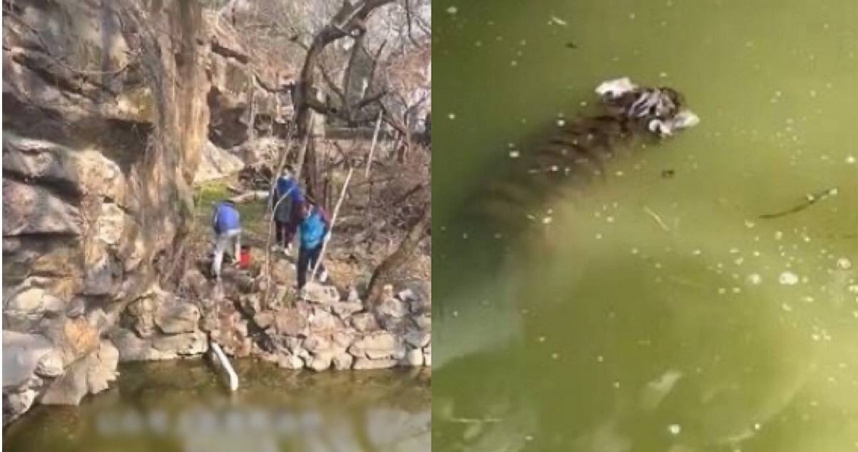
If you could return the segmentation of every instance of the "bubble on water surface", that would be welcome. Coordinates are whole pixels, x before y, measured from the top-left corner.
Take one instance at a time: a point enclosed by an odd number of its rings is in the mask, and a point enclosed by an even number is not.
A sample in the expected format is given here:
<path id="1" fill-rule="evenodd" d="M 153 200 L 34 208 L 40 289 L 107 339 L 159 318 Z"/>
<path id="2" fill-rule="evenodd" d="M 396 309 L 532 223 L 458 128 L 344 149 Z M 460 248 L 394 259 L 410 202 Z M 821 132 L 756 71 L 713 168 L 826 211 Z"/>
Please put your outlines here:
<path id="1" fill-rule="evenodd" d="M 783 285 L 796 285 L 799 281 L 799 277 L 793 272 L 786 271 L 781 273 L 779 277 L 779 283 Z"/>

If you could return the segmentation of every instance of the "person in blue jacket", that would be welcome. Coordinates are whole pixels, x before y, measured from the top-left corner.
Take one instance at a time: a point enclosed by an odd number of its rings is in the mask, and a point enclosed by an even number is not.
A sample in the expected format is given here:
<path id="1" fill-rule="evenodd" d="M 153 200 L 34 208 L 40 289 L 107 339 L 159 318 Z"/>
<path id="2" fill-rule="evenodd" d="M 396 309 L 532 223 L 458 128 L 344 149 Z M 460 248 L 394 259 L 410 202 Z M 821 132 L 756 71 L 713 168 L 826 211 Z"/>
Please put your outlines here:
<path id="1" fill-rule="evenodd" d="M 302 289 L 307 281 L 307 273 L 319 260 L 324 241 L 330 229 L 330 219 L 323 207 L 306 202 L 301 206 L 301 221 L 299 225 L 300 237 L 300 244 L 297 268 L 298 290 Z M 319 280 L 324 283 L 327 278 L 327 271 L 323 264 L 319 264 Z"/>
<path id="2" fill-rule="evenodd" d="M 240 252 L 240 237 L 241 233 L 240 216 L 234 204 L 230 201 L 222 201 L 216 205 L 213 217 L 213 227 L 215 234 L 215 242 L 214 257 L 212 265 L 212 272 L 215 278 L 220 280 L 221 267 L 225 251 L 229 245 L 234 245 L 234 258 L 238 259 Z"/>
<path id="3" fill-rule="evenodd" d="M 304 198 L 298 182 L 294 179 L 289 170 L 284 170 L 283 174 L 278 178 L 270 201 L 275 223 L 276 242 L 272 251 L 284 250 L 286 255 L 291 254 L 292 241 L 301 220 L 301 211 Z"/>

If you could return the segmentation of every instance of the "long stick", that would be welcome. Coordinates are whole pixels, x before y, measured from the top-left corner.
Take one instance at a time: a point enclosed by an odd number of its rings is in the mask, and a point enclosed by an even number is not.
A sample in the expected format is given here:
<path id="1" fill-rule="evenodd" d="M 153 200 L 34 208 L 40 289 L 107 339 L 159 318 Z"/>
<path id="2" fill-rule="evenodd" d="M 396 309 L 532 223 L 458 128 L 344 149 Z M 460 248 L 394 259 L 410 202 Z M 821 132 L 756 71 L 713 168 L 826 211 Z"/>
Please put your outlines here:
<path id="1" fill-rule="evenodd" d="M 365 178 L 369 178 L 371 164 L 375 146 L 376 146 L 377 139 L 381 124 L 383 115 L 383 111 L 380 110 L 374 133 L 370 150 L 367 162 L 365 173 Z"/>
<path id="2" fill-rule="evenodd" d="M 309 282 L 313 281 L 317 271 L 322 261 L 328 244 L 332 236 L 332 231 L 338 215 L 339 210 L 344 199 L 348 185 L 353 173 L 354 169 L 350 168 L 345 181 L 338 201 L 335 207 L 331 222 L 330 229 L 323 242 L 321 251 L 312 271 Z"/>
<path id="3" fill-rule="evenodd" d="M 211 340 L 211 347 L 213 350 L 221 365 L 226 369 L 229 379 L 230 390 L 233 391 L 237 390 L 239 382 L 238 377 L 231 364 L 219 345 L 215 342 Z"/>

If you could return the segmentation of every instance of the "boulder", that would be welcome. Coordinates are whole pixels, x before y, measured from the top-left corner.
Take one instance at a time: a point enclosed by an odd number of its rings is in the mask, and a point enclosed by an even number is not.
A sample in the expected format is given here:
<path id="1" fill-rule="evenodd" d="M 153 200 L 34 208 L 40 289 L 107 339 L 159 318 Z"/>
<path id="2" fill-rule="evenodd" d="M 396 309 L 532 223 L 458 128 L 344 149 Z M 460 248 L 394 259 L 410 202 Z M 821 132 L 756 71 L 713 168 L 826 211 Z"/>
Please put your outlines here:
<path id="1" fill-rule="evenodd" d="M 325 285 L 315 282 L 308 282 L 302 290 L 302 299 L 315 303 L 325 305 L 329 305 L 338 302 L 340 298 L 339 292 L 335 286 Z"/>
<path id="2" fill-rule="evenodd" d="M 3 389 L 18 387 L 26 383 L 33 374 L 43 357 L 54 351 L 50 341 L 40 334 L 28 334 L 5 330 L 2 333 L 3 341 L 2 365 L 3 383 Z"/>
<path id="3" fill-rule="evenodd" d="M 64 365 L 62 355 L 58 350 L 52 350 L 40 359 L 35 369 L 36 376 L 52 378 L 57 377 L 63 373 L 64 369 Z"/>
<path id="4" fill-rule="evenodd" d="M 431 339 L 431 334 L 426 331 L 418 331 L 410 330 L 404 335 L 404 339 L 406 343 L 415 348 L 421 348 L 426 347 L 429 343 Z"/>
<path id="5" fill-rule="evenodd" d="M 152 348 L 163 353 L 172 352 L 177 355 L 184 356 L 196 355 L 204 353 L 208 348 L 208 343 L 206 335 L 199 331 L 196 332 L 157 337 L 152 340 Z"/>
<path id="6" fill-rule="evenodd" d="M 78 405 L 84 396 L 100 392 L 108 388 L 110 382 L 115 380 L 117 376 L 116 368 L 118 363 L 119 354 L 116 348 L 108 341 L 102 341 L 100 348 L 86 357 L 71 364 L 64 374 L 50 384 L 40 400 L 42 404 L 53 405 Z"/>
<path id="7" fill-rule="evenodd" d="M 398 361 L 395 359 L 379 359 L 375 360 L 362 357 L 357 357 L 352 368 L 355 370 L 363 370 L 386 369 L 396 367 Z"/>
<path id="8" fill-rule="evenodd" d="M 200 311 L 198 307 L 186 301 L 171 297 L 162 304 L 158 306 L 157 311 L 154 317 L 154 322 L 160 331 L 167 334 L 191 333 L 197 330 L 200 317 Z"/>
<path id="9" fill-rule="evenodd" d="M 276 330 L 278 334 L 295 336 L 297 335 L 306 334 L 309 323 L 307 319 L 299 310 L 292 308 L 287 308 L 277 311 L 274 315 L 274 319 Z"/>
<path id="10" fill-rule="evenodd" d="M 336 302 L 331 305 L 331 311 L 343 320 L 355 313 L 363 310 L 363 305 L 359 302 Z"/>
<path id="11" fill-rule="evenodd" d="M 403 358 L 406 352 L 405 347 L 400 338 L 386 331 L 378 331 L 364 336 L 353 343 L 349 348 L 349 353 L 358 358 L 365 357 L 374 360 L 389 358 L 396 360 Z"/>
<path id="12" fill-rule="evenodd" d="M 360 314 L 353 315 L 350 320 L 352 325 L 357 331 L 361 332 L 365 332 L 377 330 L 379 328 L 378 324 L 374 315 L 370 313 L 358 313 Z"/>
<path id="13" fill-rule="evenodd" d="M 400 319 L 406 316 L 410 312 L 404 302 L 398 299 L 391 297 L 382 300 L 375 308 L 377 313 L 382 316 L 390 317 L 396 319 Z"/>
<path id="14" fill-rule="evenodd" d="M 277 362 L 278 366 L 282 368 L 294 370 L 302 369 L 305 365 L 303 360 L 299 357 L 295 355 L 281 355 L 280 356 Z"/>
<path id="15" fill-rule="evenodd" d="M 411 367 L 419 367 L 423 365 L 424 361 L 424 356 L 423 349 L 417 348 L 408 350 L 402 363 Z"/>
<path id="16" fill-rule="evenodd" d="M 333 365 L 336 370 L 346 370 L 351 368 L 354 361 L 354 356 L 344 352 L 335 354 L 332 361 Z"/>

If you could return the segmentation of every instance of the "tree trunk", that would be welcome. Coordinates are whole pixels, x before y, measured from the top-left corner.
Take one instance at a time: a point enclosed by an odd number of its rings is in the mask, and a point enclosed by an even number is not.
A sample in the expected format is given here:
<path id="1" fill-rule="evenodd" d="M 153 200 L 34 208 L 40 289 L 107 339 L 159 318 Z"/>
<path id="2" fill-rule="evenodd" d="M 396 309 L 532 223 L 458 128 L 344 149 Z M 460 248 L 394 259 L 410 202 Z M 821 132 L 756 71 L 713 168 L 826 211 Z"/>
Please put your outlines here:
<path id="1" fill-rule="evenodd" d="M 376 304 L 380 302 L 383 286 L 389 282 L 390 277 L 395 269 L 403 265 L 414 252 L 424 236 L 425 231 L 431 220 L 431 203 L 426 203 L 423 208 L 420 216 L 411 226 L 408 233 L 395 252 L 390 255 L 374 270 L 367 289 L 367 300 L 372 304 Z"/>

